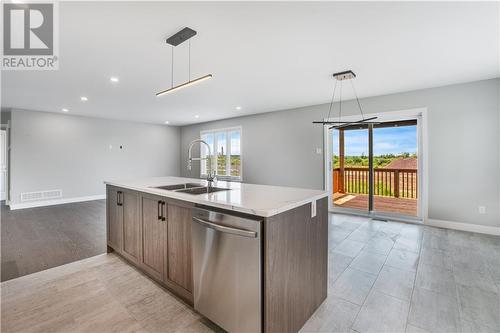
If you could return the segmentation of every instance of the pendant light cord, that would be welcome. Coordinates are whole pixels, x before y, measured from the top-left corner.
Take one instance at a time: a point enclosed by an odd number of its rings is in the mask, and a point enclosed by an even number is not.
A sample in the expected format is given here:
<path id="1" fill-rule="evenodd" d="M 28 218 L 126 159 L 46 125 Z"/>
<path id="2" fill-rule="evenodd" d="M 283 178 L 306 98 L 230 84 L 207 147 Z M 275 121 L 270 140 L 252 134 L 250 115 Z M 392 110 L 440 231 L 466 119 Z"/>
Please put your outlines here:
<path id="1" fill-rule="evenodd" d="M 343 80 L 341 80 L 340 87 L 340 93 L 339 110 L 339 121 L 342 121 L 342 86 Z"/>
<path id="2" fill-rule="evenodd" d="M 173 79 L 174 63 L 174 48 L 172 45 L 172 51 L 172 55 L 171 60 L 172 58 L 171 65 L 171 87 L 173 87 Z"/>
<path id="3" fill-rule="evenodd" d="M 351 85 L 353 89 L 358 106 L 362 117 L 362 121 L 363 120 L 365 119 L 361 105 L 355 88 L 354 84 L 351 79 L 350 82 L 351 80 Z"/>
<path id="4" fill-rule="evenodd" d="M 191 39 L 189 39 L 189 59 L 188 63 L 189 61 L 188 72 L 188 81 L 191 81 L 191 53 Z"/>
<path id="5" fill-rule="evenodd" d="M 192 81 L 191 80 L 191 40 L 189 40 L 188 43 L 188 82 Z M 173 75 L 174 71 L 174 47 L 172 47 L 172 55 L 171 60 L 172 58 L 171 67 L 171 87 L 173 87 L 173 83 L 174 79 Z"/>
<path id="6" fill-rule="evenodd" d="M 327 119 L 325 120 L 328 121 L 329 121 L 332 109 L 334 102 L 335 93 L 338 80 L 335 80 L 333 91 L 333 92 L 330 105 Z"/>

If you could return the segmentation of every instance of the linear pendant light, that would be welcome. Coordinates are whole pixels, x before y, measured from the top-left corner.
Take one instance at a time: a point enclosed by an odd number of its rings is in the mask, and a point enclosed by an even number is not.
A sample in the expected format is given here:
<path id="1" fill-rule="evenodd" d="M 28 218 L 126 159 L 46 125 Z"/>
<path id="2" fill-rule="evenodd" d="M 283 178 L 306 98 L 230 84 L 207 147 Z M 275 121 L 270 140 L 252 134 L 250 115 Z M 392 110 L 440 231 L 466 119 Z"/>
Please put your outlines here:
<path id="1" fill-rule="evenodd" d="M 198 33 L 194 30 L 187 27 L 168 38 L 166 41 L 168 44 L 172 45 L 172 52 L 171 75 L 171 87 L 156 93 L 155 95 L 158 97 L 165 94 L 181 89 L 212 78 L 213 76 L 212 74 L 208 74 L 198 78 L 191 80 L 191 43 L 190 38 L 196 35 Z M 189 62 L 188 77 L 188 81 L 183 83 L 176 86 L 173 85 L 174 57 L 174 48 L 189 39 Z"/>
<path id="2" fill-rule="evenodd" d="M 313 124 L 332 125 L 329 129 L 339 129 L 351 126 L 361 125 L 368 124 L 377 124 L 380 122 L 372 121 L 378 118 L 376 117 L 365 118 L 356 90 L 352 81 L 357 75 L 351 70 L 341 72 L 335 73 L 334 72 L 333 77 L 336 81 L 334 87 L 330 105 L 328 115 L 326 119 L 322 121 L 313 121 Z M 342 82 L 346 80 L 350 80 L 351 84 L 357 103 L 360 113 L 362 119 L 355 121 L 342 121 Z M 339 113 L 338 121 L 330 121 L 330 117 L 334 102 L 336 88 L 339 81 L 341 82 L 340 89 Z"/>
<path id="3" fill-rule="evenodd" d="M 182 84 L 176 86 L 156 93 L 156 96 L 158 96 L 172 92 L 182 88 L 187 87 L 206 80 L 212 78 L 212 74 L 208 74 L 206 75 L 193 80 L 191 80 Z"/>

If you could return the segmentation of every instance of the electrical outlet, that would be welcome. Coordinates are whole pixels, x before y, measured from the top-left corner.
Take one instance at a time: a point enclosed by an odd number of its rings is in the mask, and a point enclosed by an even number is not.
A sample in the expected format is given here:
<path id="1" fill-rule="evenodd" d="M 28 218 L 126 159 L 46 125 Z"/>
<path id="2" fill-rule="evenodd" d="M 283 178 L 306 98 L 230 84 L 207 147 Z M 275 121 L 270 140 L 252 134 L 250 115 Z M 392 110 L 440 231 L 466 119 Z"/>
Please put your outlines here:
<path id="1" fill-rule="evenodd" d="M 322 154 L 322 148 L 316 148 L 316 153 L 318 154 Z"/>
<path id="2" fill-rule="evenodd" d="M 486 206 L 479 206 L 478 208 L 479 214 L 486 214 Z"/>

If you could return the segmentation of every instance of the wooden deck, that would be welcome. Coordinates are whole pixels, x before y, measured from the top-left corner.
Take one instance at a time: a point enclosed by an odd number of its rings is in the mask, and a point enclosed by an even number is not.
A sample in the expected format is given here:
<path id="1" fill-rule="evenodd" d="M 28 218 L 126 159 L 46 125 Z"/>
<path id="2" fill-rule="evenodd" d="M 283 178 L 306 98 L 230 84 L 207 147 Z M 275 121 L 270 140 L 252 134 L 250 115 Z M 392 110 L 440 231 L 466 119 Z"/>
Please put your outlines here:
<path id="1" fill-rule="evenodd" d="M 417 216 L 417 199 L 398 198 L 392 197 L 374 196 L 374 210 L 381 212 L 386 212 L 402 214 L 402 215 Z M 339 193 L 335 193 L 333 197 L 334 205 L 338 207 L 355 209 L 366 210 L 368 209 L 368 195 L 362 194 Z"/>

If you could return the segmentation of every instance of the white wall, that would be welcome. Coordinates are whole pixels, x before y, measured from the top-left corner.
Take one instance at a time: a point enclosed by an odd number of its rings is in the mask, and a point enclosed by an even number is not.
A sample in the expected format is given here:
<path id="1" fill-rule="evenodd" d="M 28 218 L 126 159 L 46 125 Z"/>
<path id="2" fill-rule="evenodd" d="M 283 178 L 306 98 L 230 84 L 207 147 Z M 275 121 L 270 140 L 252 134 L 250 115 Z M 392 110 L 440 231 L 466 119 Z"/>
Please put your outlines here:
<path id="1" fill-rule="evenodd" d="M 499 95 L 500 79 L 495 79 L 361 99 L 365 112 L 372 113 L 427 107 L 428 111 L 429 218 L 488 226 L 500 226 L 500 119 Z M 310 124 L 314 120 L 320 120 L 327 116 L 328 104 L 223 120 L 183 127 L 181 131 L 181 172 L 183 176 L 199 177 L 199 166 L 194 164 L 192 172 L 185 169 L 188 143 L 199 136 L 199 131 L 241 125 L 243 129 L 242 147 L 243 157 L 243 182 L 315 188 L 323 188 L 323 156 L 316 154 L 316 147 L 323 147 L 323 131 L 321 126 Z M 355 114 L 359 112 L 353 100 L 343 104 L 343 114 Z M 487 214 L 478 215 L 479 205 L 487 206 Z"/>
<path id="2" fill-rule="evenodd" d="M 11 204 L 15 205 L 20 203 L 20 193 L 25 192 L 59 189 L 63 189 L 63 197 L 67 199 L 106 194 L 103 180 L 114 179 L 124 179 L 154 176 L 179 175 L 179 161 L 180 133 L 179 128 L 130 122 L 33 111 L 12 110 L 11 165 Z M 121 144 L 124 149 L 118 149 Z"/>

